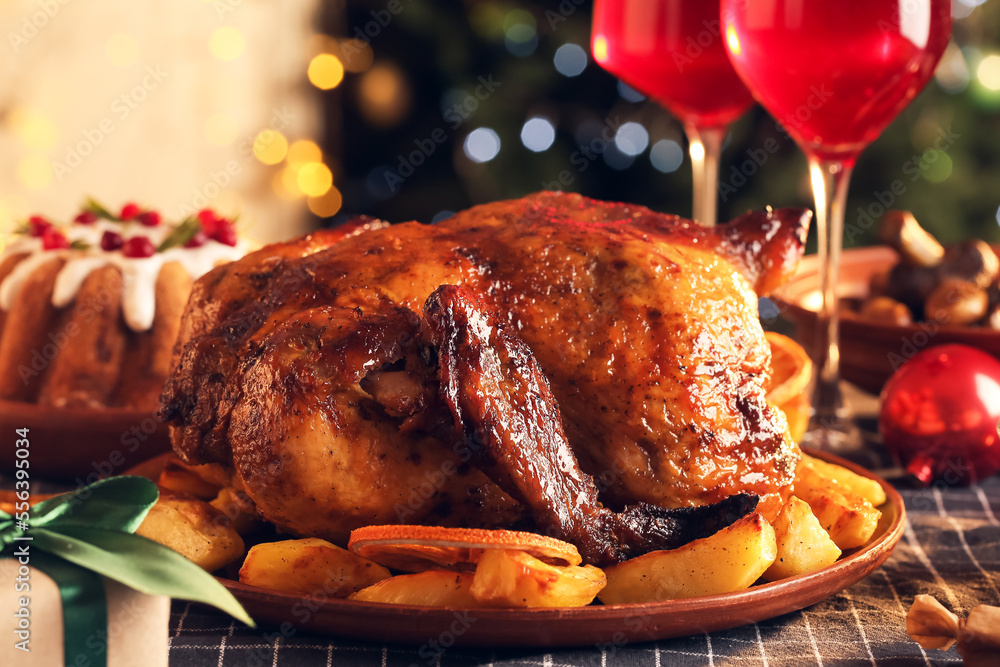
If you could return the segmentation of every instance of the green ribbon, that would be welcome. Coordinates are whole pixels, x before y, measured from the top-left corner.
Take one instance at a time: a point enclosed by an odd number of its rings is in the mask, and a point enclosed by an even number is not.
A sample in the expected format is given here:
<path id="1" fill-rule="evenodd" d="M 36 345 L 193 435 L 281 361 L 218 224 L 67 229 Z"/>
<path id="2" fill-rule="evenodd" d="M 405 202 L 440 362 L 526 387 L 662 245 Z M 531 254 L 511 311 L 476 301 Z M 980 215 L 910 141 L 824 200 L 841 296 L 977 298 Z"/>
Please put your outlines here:
<path id="1" fill-rule="evenodd" d="M 106 666 L 105 642 L 98 640 L 107 629 L 107 608 L 102 577 L 107 577 L 148 595 L 165 596 L 208 604 L 251 626 L 256 625 L 237 600 L 209 573 L 174 551 L 142 536 L 133 534 L 157 500 L 159 491 L 154 483 L 143 477 L 122 476 L 109 478 L 39 503 L 30 510 L 26 525 L 0 510 L 0 558 L 13 558 L 24 545 L 28 545 L 30 566 L 48 574 L 59 585 L 64 619 L 65 665 L 77 664 L 78 656 L 83 655 L 96 667 Z"/>

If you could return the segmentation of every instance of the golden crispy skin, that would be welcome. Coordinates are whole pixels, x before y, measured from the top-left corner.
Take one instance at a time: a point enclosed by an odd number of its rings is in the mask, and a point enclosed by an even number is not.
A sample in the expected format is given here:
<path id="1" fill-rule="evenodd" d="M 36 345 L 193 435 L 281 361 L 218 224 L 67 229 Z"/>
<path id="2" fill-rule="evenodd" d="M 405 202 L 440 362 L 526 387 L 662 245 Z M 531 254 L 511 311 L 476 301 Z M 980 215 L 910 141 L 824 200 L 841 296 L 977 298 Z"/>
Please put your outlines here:
<path id="1" fill-rule="evenodd" d="M 433 226 L 411 223 L 380 227 L 332 241 L 270 246 L 201 279 L 189 304 L 175 356 L 175 368 L 163 396 L 164 415 L 173 425 L 175 449 L 187 462 L 229 464 L 264 516 L 290 532 L 336 536 L 373 521 L 436 522 L 452 513 L 468 523 L 495 525 L 516 517 L 510 498 L 481 476 L 459 485 L 453 476 L 411 515 L 392 517 L 454 453 L 406 419 L 409 409 L 393 416 L 365 374 L 404 359 L 407 372 L 415 376 L 418 354 L 401 313 L 420 313 L 428 296 L 441 285 L 461 285 L 480 294 L 536 356 L 561 410 L 567 438 L 583 470 L 595 478 L 602 500 L 614 507 L 643 501 L 669 507 L 707 504 L 740 492 L 757 493 L 765 515 L 773 515 L 788 493 L 798 456 L 781 415 L 763 400 L 770 353 L 758 321 L 756 290 L 768 291 L 788 277 L 800 257 L 809 213 L 789 210 L 751 214 L 711 230 L 636 206 L 598 202 L 575 195 L 541 193 L 522 199 L 478 206 Z M 342 373 L 317 372 L 315 353 Z M 379 327 L 396 332 L 389 343 L 378 338 Z M 308 351 L 289 352 L 290 339 Z M 474 493 L 475 503 L 463 503 L 465 493 Z"/>

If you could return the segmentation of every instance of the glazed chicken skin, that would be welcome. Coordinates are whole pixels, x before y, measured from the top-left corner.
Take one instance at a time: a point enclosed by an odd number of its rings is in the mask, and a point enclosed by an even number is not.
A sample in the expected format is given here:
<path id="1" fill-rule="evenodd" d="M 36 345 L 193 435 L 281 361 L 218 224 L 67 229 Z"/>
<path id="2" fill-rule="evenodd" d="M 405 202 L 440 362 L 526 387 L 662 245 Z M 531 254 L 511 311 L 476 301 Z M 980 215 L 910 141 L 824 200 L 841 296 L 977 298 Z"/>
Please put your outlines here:
<path id="1" fill-rule="evenodd" d="M 600 202 L 569 194 L 539 193 L 528 198 L 477 206 L 436 225 L 360 223 L 355 227 L 270 246 L 201 278 L 188 305 L 162 406 L 179 456 L 188 463 L 222 463 L 268 519 L 287 532 L 345 541 L 350 530 L 364 525 L 394 523 L 541 528 L 574 541 L 594 562 L 611 562 L 652 547 L 634 534 L 643 525 L 654 534 L 661 517 L 651 507 L 703 506 L 743 493 L 759 496 L 758 510 L 772 518 L 789 493 L 798 456 L 783 416 L 763 400 L 771 356 L 757 317 L 757 295 L 777 287 L 791 274 L 802 252 L 809 213 L 795 209 L 752 213 L 713 229 L 635 206 Z M 502 373 L 474 378 L 448 371 L 470 366 L 491 345 L 522 360 L 509 373 L 523 372 L 518 384 Z M 550 442 L 543 456 L 557 465 L 536 480 L 524 476 L 525 440 Z M 442 300 L 466 305 L 464 321 L 441 321 Z M 503 341 L 480 345 L 467 332 L 502 329 Z M 554 507 L 561 488 L 573 496 L 562 516 Z M 496 405 L 527 419 L 495 420 Z M 462 411 L 461 392 L 472 402 L 490 409 Z M 581 530 L 604 536 L 590 545 Z"/>

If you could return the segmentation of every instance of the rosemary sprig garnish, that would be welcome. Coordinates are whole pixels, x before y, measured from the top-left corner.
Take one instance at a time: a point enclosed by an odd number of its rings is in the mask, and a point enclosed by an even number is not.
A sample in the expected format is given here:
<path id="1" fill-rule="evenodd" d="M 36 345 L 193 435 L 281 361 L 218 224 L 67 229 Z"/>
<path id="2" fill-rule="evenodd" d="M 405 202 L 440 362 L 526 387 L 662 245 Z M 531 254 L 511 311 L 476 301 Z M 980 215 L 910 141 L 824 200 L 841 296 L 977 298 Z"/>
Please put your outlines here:
<path id="1" fill-rule="evenodd" d="M 111 221 L 121 222 L 120 218 L 111 212 L 93 198 L 88 198 L 84 205 L 83 209 L 94 214 L 99 218 Z"/>
<path id="2" fill-rule="evenodd" d="M 188 217 L 177 226 L 161 243 L 157 248 L 157 252 L 163 252 L 171 248 L 184 245 L 194 237 L 201 229 L 201 225 L 199 221 L 196 217 Z"/>

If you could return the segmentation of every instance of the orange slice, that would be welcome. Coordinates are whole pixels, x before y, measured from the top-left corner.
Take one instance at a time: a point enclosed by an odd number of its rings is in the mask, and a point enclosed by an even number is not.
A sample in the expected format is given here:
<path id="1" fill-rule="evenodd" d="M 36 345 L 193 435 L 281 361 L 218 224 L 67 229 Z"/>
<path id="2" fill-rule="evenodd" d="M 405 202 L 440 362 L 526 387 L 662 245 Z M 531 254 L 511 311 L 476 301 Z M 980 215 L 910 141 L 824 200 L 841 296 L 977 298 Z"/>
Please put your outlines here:
<path id="1" fill-rule="evenodd" d="M 810 403 L 808 395 L 804 393 L 800 393 L 799 395 L 787 401 L 776 406 L 785 414 L 788 424 L 789 432 L 793 442 L 798 443 L 800 442 L 807 429 L 810 415 Z"/>
<path id="2" fill-rule="evenodd" d="M 803 393 L 809 384 L 812 371 L 812 362 L 803 348 L 791 338 L 768 330 L 765 335 L 771 347 L 772 359 L 772 371 L 770 381 L 766 388 L 766 400 L 776 406 L 788 403 Z"/>
<path id="3" fill-rule="evenodd" d="M 497 549 L 522 551 L 552 565 L 580 565 L 582 559 L 576 547 L 566 542 L 534 533 L 504 530 L 471 529 L 408 525 L 365 526 L 351 532 L 348 547 L 357 555 L 387 567 L 408 572 L 419 572 L 434 568 L 471 569 L 478 562 L 484 551 Z"/>

